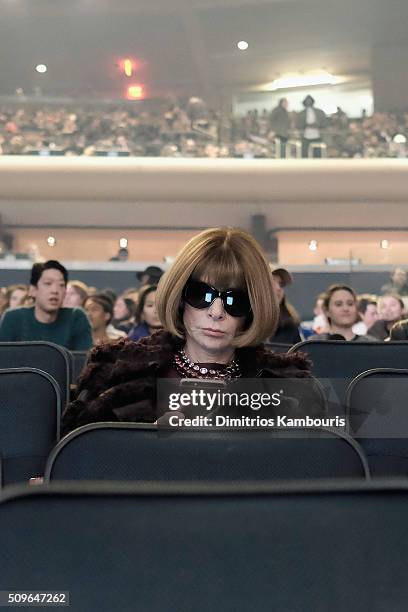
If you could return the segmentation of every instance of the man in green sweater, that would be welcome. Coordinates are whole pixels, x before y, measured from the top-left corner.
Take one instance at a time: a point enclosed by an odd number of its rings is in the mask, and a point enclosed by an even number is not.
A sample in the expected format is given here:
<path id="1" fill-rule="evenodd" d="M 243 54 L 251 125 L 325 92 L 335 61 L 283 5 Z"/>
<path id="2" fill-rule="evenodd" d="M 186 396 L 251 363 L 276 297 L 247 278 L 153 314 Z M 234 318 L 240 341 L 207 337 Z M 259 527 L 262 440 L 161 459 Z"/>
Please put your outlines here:
<path id="1" fill-rule="evenodd" d="M 6 311 L 0 323 L 0 341 L 12 342 L 19 341 L 48 341 L 65 347 L 71 350 L 84 351 L 89 349 L 92 345 L 92 337 L 90 323 L 84 311 L 79 308 L 63 308 L 62 305 L 65 295 L 68 277 L 68 273 L 65 267 L 57 261 L 51 260 L 46 262 L 34 264 L 31 273 L 31 293 L 35 299 L 35 305 L 29 308 L 24 307 Z"/>

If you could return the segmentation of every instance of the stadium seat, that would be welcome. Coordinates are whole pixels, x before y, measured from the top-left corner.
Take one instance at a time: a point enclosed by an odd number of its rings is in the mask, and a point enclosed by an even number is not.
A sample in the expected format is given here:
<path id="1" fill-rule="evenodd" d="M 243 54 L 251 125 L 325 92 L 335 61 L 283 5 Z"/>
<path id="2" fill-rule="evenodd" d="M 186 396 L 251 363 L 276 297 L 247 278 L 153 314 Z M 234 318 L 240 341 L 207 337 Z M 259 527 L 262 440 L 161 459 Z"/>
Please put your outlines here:
<path id="1" fill-rule="evenodd" d="M 72 371 L 71 384 L 76 384 L 77 381 L 87 361 L 89 353 L 88 351 L 71 351 L 72 361 Z"/>
<path id="2" fill-rule="evenodd" d="M 70 606 L 76 612 L 149 611 L 206 612 L 217 610 L 224 612 L 262 612 L 315 611 L 346 612 L 352 610 L 405 612 L 408 592 L 404 559 L 408 557 L 408 485 L 405 481 L 366 483 L 343 481 L 339 483 L 298 483 L 275 485 L 268 483 L 131 484 L 105 483 L 59 483 L 23 489 L 19 487 L 2 497 L 0 504 L 0 537 L 2 544 L 1 583 L 8 591 L 69 592 Z"/>
<path id="3" fill-rule="evenodd" d="M 59 439 L 61 404 L 60 390 L 56 382 L 50 375 L 40 370 L 30 368 L 0 369 L 0 446 L 1 484 L 6 485 L 21 481 L 28 481 L 29 478 L 42 475 L 48 454 Z"/>
<path id="4" fill-rule="evenodd" d="M 347 388 L 351 381 L 362 372 L 375 368 L 401 368 L 408 363 L 408 342 L 388 342 L 368 343 L 358 342 L 313 340 L 299 343 L 292 347 L 288 352 L 304 352 L 313 362 L 312 374 L 322 382 L 330 394 L 329 401 L 329 412 L 338 414 L 345 412 Z"/>
<path id="5" fill-rule="evenodd" d="M 45 371 L 53 377 L 60 388 L 62 401 L 63 406 L 70 400 L 69 391 L 70 373 L 72 368 L 70 352 L 65 348 L 53 343 L 38 341 L 31 342 L 0 342 L 0 368 L 17 368 L 26 367 L 39 369 Z"/>
<path id="6" fill-rule="evenodd" d="M 408 476 L 408 369 L 376 368 L 361 374 L 352 381 L 348 389 L 346 398 L 348 421 L 351 434 L 357 438 L 364 449 L 373 475 L 378 476 Z"/>
<path id="7" fill-rule="evenodd" d="M 265 343 L 265 346 L 275 352 L 280 353 L 285 353 L 291 348 L 292 344 L 279 343 L 273 342 L 269 342 Z"/>
<path id="8" fill-rule="evenodd" d="M 280 479 L 369 477 L 366 460 L 358 444 L 350 436 L 323 429 L 292 429 L 212 430 L 198 431 L 184 430 L 170 431 L 154 425 L 127 423 L 97 423 L 78 428 L 63 438 L 50 455 L 45 472 L 45 480 L 127 480 L 172 481 L 235 480 L 239 481 Z"/>

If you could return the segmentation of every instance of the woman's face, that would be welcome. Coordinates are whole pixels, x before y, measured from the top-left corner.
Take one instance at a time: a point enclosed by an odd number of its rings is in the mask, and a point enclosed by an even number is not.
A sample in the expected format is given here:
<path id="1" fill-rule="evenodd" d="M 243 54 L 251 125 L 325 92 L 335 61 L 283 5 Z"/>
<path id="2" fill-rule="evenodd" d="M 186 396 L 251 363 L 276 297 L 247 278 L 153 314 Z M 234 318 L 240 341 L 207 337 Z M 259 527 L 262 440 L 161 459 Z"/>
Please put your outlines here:
<path id="1" fill-rule="evenodd" d="M 82 299 L 80 295 L 73 286 L 68 283 L 64 300 L 63 305 L 64 307 L 73 308 L 82 306 Z"/>
<path id="2" fill-rule="evenodd" d="M 88 299 L 85 304 L 85 310 L 87 314 L 90 321 L 91 325 L 93 331 L 99 330 L 106 327 L 110 318 L 109 313 L 105 312 L 102 306 L 97 302 L 91 299 Z"/>
<path id="3" fill-rule="evenodd" d="M 126 304 L 123 298 L 119 297 L 118 297 L 115 303 L 114 308 L 114 319 L 119 320 L 125 319 L 129 317 L 130 315 Z"/>
<path id="4" fill-rule="evenodd" d="M 153 328 L 160 327 L 161 323 L 156 310 L 155 301 L 156 295 L 156 291 L 152 291 L 146 296 L 144 305 L 142 313 L 142 319 L 148 326 Z"/>
<path id="5" fill-rule="evenodd" d="M 384 296 L 379 300 L 378 309 L 379 318 L 387 322 L 398 321 L 402 315 L 403 309 L 398 299 L 392 296 Z"/>
<path id="6" fill-rule="evenodd" d="M 276 274 L 272 274 L 272 278 L 276 296 L 277 296 L 278 302 L 280 305 L 285 295 L 284 288 L 285 286 L 283 281 L 281 277 L 280 276 Z"/>
<path id="7" fill-rule="evenodd" d="M 195 308 L 186 303 L 183 318 L 186 336 L 186 342 L 188 346 L 196 351 L 199 350 L 216 356 L 221 355 L 232 349 L 232 342 L 238 332 L 243 329 L 245 322 L 245 317 L 234 317 L 228 314 L 224 309 L 221 298 L 216 298 L 209 307 L 201 309 Z"/>
<path id="8" fill-rule="evenodd" d="M 15 289 L 10 296 L 9 307 L 11 309 L 17 308 L 21 306 L 23 301 L 27 294 L 27 292 L 21 289 Z"/>
<path id="9" fill-rule="evenodd" d="M 352 327 L 357 319 L 357 308 L 354 296 L 348 290 L 336 290 L 331 296 L 326 314 L 330 319 L 331 326 L 348 327 Z"/>

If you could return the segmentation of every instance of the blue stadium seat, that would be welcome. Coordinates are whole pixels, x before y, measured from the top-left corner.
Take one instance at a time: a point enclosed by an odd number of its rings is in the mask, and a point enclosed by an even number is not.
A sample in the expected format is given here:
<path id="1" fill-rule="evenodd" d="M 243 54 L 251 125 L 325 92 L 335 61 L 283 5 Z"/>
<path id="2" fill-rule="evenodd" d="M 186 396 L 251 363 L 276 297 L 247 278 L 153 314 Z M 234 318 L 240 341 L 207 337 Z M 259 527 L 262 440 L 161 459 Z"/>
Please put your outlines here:
<path id="1" fill-rule="evenodd" d="M 321 381 L 326 388 L 329 382 L 331 397 L 329 401 L 332 413 L 345 413 L 347 387 L 355 377 L 362 372 L 375 368 L 403 368 L 408 362 L 408 342 L 370 342 L 366 343 L 341 341 L 310 340 L 299 343 L 292 347 L 288 352 L 304 352 L 313 362 L 312 374 Z"/>
<path id="2" fill-rule="evenodd" d="M 154 425 L 127 423 L 97 423 L 78 428 L 63 438 L 50 455 L 45 472 L 45 480 L 155 480 L 172 481 L 235 480 L 239 481 L 280 479 L 368 477 L 367 461 L 358 445 L 350 436 L 323 429 L 208 430 L 202 431 L 160 429 Z"/>
<path id="3" fill-rule="evenodd" d="M 405 612 L 408 599 L 405 560 L 408 556 L 408 483 L 404 482 L 352 482 L 272 485 L 268 483 L 166 484 L 64 483 L 15 489 L 0 501 L 1 586 L 8 591 L 70 591 L 70 607 L 77 612 L 131 612 L 135 610 L 146 612 L 206 612 L 217 610 L 224 612 L 352 611 Z"/>
<path id="4" fill-rule="evenodd" d="M 368 459 L 373 476 L 408 476 L 408 369 L 376 368 L 361 374 L 352 381 L 347 391 L 346 403 L 350 433 L 356 437 L 363 448 Z"/>
<path id="5" fill-rule="evenodd" d="M 31 368 L 13 368 L 0 370 L 0 449 L 1 483 L 5 485 L 21 481 L 28 481 L 29 478 L 43 475 L 47 456 L 59 439 L 61 406 L 61 399 L 59 387 L 53 378 L 45 372 Z"/>

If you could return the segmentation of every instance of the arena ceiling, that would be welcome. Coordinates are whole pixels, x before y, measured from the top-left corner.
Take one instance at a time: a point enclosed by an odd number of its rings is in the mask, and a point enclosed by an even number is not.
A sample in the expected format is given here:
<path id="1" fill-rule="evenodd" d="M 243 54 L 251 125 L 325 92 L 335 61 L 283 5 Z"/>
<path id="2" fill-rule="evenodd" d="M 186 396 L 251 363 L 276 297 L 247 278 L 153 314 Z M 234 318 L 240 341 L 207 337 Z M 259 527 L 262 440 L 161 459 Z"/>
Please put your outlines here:
<path id="1" fill-rule="evenodd" d="M 201 95 L 211 99 L 223 92 L 242 91 L 264 84 L 285 73 L 322 69 L 338 75 L 369 76 L 371 51 L 376 46 L 407 43 L 408 0 L 342 0 L 271 0 L 118 0 L 0 0 L 0 96 L 13 95 L 18 87 L 29 95 L 39 86 L 45 95 L 70 95 L 93 98 L 121 98 L 129 82 L 120 72 L 116 64 L 123 57 L 135 58 L 137 65 L 134 81 L 144 85 L 147 96 L 156 97 L 172 94 Z M 242 39 L 249 41 L 249 49 L 244 52 L 238 50 L 235 43 Z M 41 76 L 33 68 L 39 63 L 47 64 L 48 72 Z"/>

